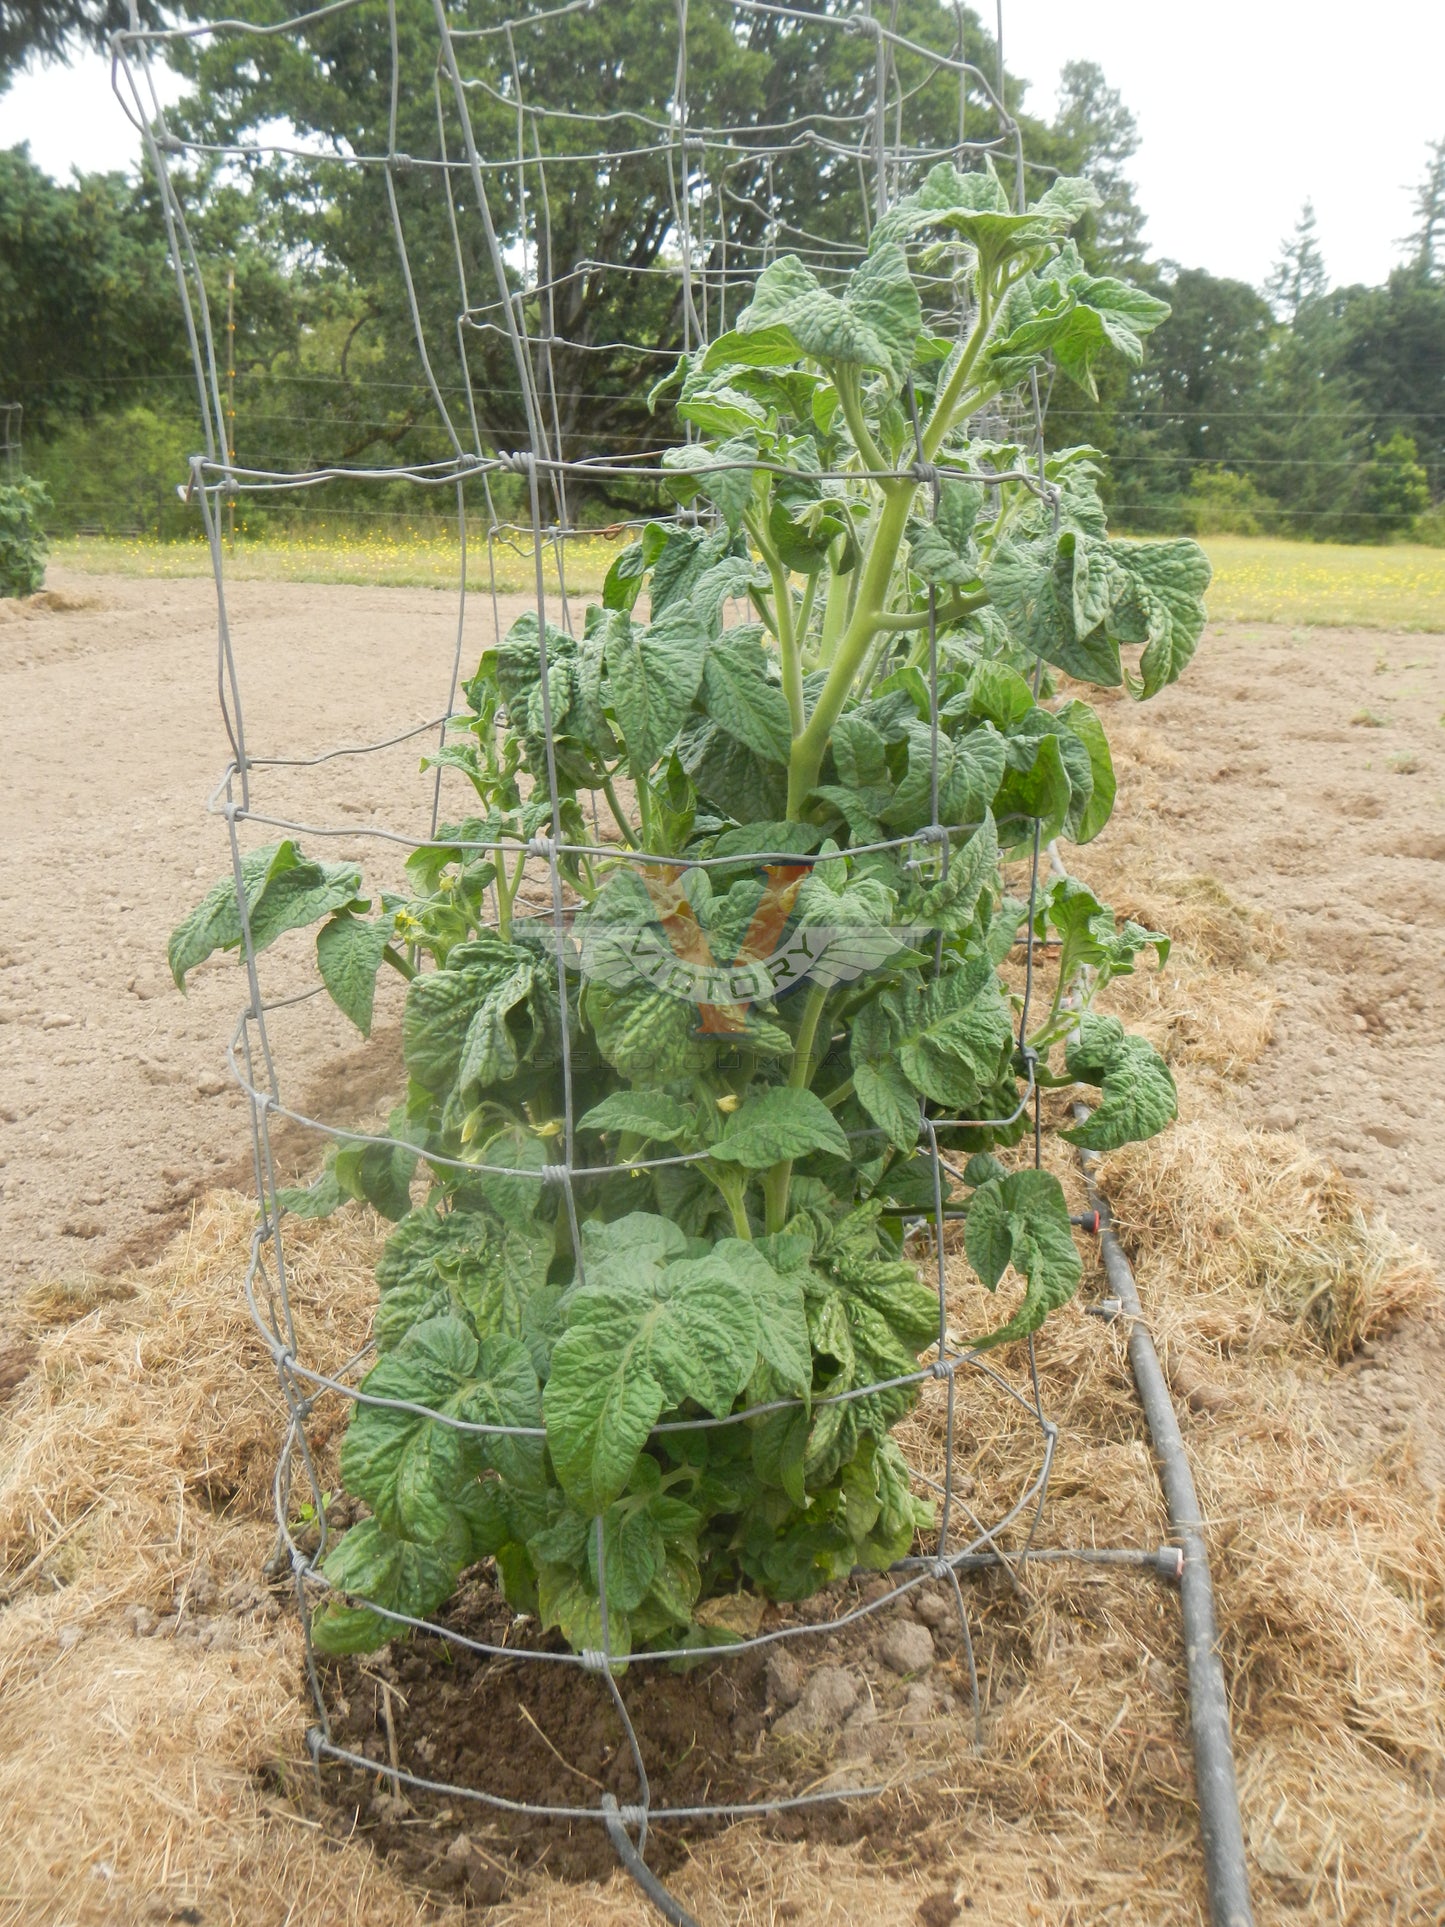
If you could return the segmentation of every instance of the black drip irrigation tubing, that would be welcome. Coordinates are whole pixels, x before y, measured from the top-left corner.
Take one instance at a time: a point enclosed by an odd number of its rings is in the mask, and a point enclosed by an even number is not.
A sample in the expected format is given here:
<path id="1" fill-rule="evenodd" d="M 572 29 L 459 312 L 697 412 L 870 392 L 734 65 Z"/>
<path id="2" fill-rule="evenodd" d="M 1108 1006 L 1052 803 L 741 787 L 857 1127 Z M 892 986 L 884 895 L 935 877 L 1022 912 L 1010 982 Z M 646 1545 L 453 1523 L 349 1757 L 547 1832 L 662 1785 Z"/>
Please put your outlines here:
<path id="1" fill-rule="evenodd" d="M 1091 1206 L 1097 1215 L 1101 1255 L 1107 1281 L 1129 1323 L 1128 1358 L 1149 1429 L 1173 1536 L 1184 1554 L 1179 1581 L 1190 1703 L 1190 1716 L 1203 1853 L 1212 1927 L 1252 1927 L 1254 1921 L 1239 1808 L 1228 1699 L 1219 1653 L 1213 1591 L 1200 1507 L 1170 1391 L 1144 1317 L 1132 1269 L 1111 1226 L 1109 1206 L 1094 1182 L 1095 1153 L 1080 1153 Z M 1081 1122 L 1089 1115 L 1086 1106 L 1074 1107 Z"/>
<path id="2" fill-rule="evenodd" d="M 635 1883 L 672 1927 L 701 1927 L 695 1917 L 689 1914 L 648 1867 L 624 1826 L 617 1802 L 611 1794 L 604 1794 L 601 1803 L 604 1823 L 608 1836 L 624 1867 Z"/>

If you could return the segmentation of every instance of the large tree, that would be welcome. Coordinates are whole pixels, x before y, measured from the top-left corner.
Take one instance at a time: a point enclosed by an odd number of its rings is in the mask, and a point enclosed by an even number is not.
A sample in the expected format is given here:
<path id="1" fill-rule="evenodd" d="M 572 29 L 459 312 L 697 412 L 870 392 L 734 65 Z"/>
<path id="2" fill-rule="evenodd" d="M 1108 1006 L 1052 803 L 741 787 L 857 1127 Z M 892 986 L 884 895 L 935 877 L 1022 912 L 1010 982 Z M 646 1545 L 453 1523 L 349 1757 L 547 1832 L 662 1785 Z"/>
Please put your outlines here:
<path id="1" fill-rule="evenodd" d="M 0 399 L 24 403 L 27 429 L 43 432 L 53 417 L 89 416 L 99 408 L 145 399 L 153 381 L 180 383 L 189 369 L 164 231 L 154 199 L 115 174 L 85 176 L 61 187 L 31 162 L 24 146 L 0 152 Z"/>
<path id="2" fill-rule="evenodd" d="M 111 34 L 128 25 L 128 0 L 0 0 L 0 92 L 4 91 L 26 61 L 66 59 L 82 46 L 100 47 L 106 44 Z M 155 25 L 159 16 L 154 0 L 141 0 L 138 14 L 145 25 Z"/>
<path id="3" fill-rule="evenodd" d="M 442 456 L 476 436 L 484 449 L 514 449 L 530 439 L 528 406 L 509 333 L 513 325 L 530 338 L 542 438 L 565 459 L 645 453 L 659 440 L 645 397 L 690 333 L 718 333 L 746 299 L 752 277 L 771 255 L 792 250 L 839 272 L 865 243 L 879 193 L 871 135 L 877 77 L 872 40 L 843 30 L 841 0 L 810 0 L 807 19 L 715 0 L 691 0 L 682 89 L 674 12 L 652 0 L 622 0 L 504 32 L 501 0 L 473 0 L 458 44 L 461 82 L 507 285 L 499 285 L 465 151 L 453 76 L 439 70 L 436 16 L 429 0 L 398 0 L 395 101 L 386 17 L 377 9 L 322 16 L 283 36 L 226 35 L 184 49 L 195 90 L 176 119 L 192 137 L 235 148 L 286 122 L 312 151 L 305 157 L 248 155 L 235 165 L 293 256 L 336 268 L 356 292 L 358 338 L 373 357 L 373 375 L 412 385 L 408 408 L 415 425 L 396 450 L 412 459 Z M 883 194 L 895 197 L 935 155 L 999 131 L 986 86 L 933 61 L 899 43 L 884 70 L 887 148 L 901 124 L 910 159 L 885 162 Z M 1075 170 L 1100 157 L 1114 190 L 1096 246 L 1116 250 L 1138 226 L 1118 171 L 1131 148 L 1132 124 L 1095 69 L 1074 71 L 1058 127 L 1026 123 L 1025 150 L 1034 165 Z M 902 0 L 891 17 L 901 38 L 952 60 L 960 49 L 988 76 L 997 74 L 994 43 L 970 10 Z M 436 408 L 419 382 L 418 333 L 441 400 Z M 678 272 L 684 217 L 692 238 L 690 290 Z M 278 0 L 258 0 L 256 20 L 284 19 Z M 1023 85 L 1005 76 L 1007 103 L 1019 111 Z M 946 308 L 951 284 L 940 281 L 934 293 Z M 999 162 L 1011 183 L 1011 150 Z"/>

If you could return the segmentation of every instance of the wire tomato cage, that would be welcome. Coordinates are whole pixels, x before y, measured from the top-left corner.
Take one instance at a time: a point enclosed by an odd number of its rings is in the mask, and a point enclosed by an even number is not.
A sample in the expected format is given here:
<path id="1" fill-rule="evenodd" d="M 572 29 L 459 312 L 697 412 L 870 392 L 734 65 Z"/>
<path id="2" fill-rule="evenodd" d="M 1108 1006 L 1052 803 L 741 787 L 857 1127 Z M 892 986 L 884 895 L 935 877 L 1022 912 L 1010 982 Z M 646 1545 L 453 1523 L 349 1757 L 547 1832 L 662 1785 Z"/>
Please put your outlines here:
<path id="1" fill-rule="evenodd" d="M 399 11 L 397 0 L 336 0 L 265 24 L 233 19 L 115 36 L 116 85 L 157 176 L 192 353 L 205 440 L 188 477 L 210 547 L 217 597 L 219 702 L 233 755 L 210 803 L 225 823 L 240 915 L 247 998 L 229 1045 L 230 1066 L 248 1097 L 259 1214 L 244 1288 L 252 1317 L 275 1362 L 288 1413 L 273 1484 L 277 1522 L 307 1633 L 314 1760 L 378 1770 L 334 1737 L 325 1669 L 309 1638 L 328 1542 L 325 1495 L 312 1438 L 319 1416 L 367 1406 L 401 1411 L 473 1438 L 541 1441 L 544 1428 L 485 1424 L 360 1388 L 372 1348 L 328 1365 L 308 1361 L 298 1340 L 275 1132 L 282 1122 L 326 1141 L 408 1154 L 399 1137 L 340 1128 L 294 1101 L 278 1038 L 297 997 L 277 989 L 253 939 L 242 862 L 260 834 L 369 843 L 386 857 L 427 847 L 441 832 L 445 769 L 420 782 L 411 829 L 278 806 L 321 775 L 368 773 L 388 754 L 444 741 L 468 661 L 503 635 L 502 579 L 510 557 L 526 557 L 533 577 L 547 782 L 529 838 L 461 839 L 465 852 L 524 861 L 530 919 L 548 935 L 561 1010 L 584 968 L 562 865 L 570 858 L 645 866 L 650 859 L 564 821 L 550 694 L 548 635 L 573 632 L 568 573 L 582 495 L 610 483 L 661 488 L 676 477 L 651 449 L 612 449 L 605 441 L 620 398 L 615 377 L 589 393 L 587 370 L 629 349 L 635 384 L 726 331 L 779 251 L 799 253 L 825 285 L 843 285 L 865 254 L 869 231 L 923 168 L 941 159 L 1011 172 L 1022 210 L 1029 167 L 1003 89 L 1001 8 L 991 75 L 967 57 L 964 9 L 939 10 L 933 29 L 957 25 L 952 45 L 927 46 L 897 30 L 898 4 L 789 6 L 765 0 L 678 0 L 651 35 L 665 50 L 633 80 L 623 61 L 607 106 L 569 107 L 538 93 L 543 47 L 555 72 L 592 59 L 609 20 L 603 0 L 582 0 L 505 17 L 494 7 Z M 940 1582 L 956 1607 L 979 1744 L 983 1721 L 964 1579 L 987 1567 L 1072 1557 L 1178 1573 L 1174 1553 L 1040 1546 L 1059 1428 L 1045 1411 L 1031 1336 L 1015 1371 L 952 1336 L 944 1237 L 953 1169 L 939 1133 L 1032 1118 L 1038 1162 L 1040 1093 L 1026 1039 L 1035 957 L 1030 934 L 1023 963 L 1018 1105 L 1005 1118 L 920 1118 L 933 1201 L 910 1221 L 931 1238 L 938 1302 L 938 1337 L 915 1371 L 814 1401 L 814 1406 L 942 1386 L 942 1477 L 913 1468 L 916 1489 L 936 1501 L 936 1524 L 875 1595 L 827 1617 L 702 1646 L 618 1653 L 611 1648 L 603 1520 L 594 1525 L 602 1635 L 594 1649 L 566 1651 L 489 1643 L 449 1622 L 370 1607 L 402 1633 L 422 1632 L 490 1662 L 572 1668 L 609 1695 L 633 1765 L 635 1797 L 550 1805 L 442 1782 L 393 1760 L 393 1781 L 517 1817 L 603 1823 L 635 1874 L 652 1823 L 714 1820 L 875 1796 L 878 1786 L 835 1786 L 714 1806 L 658 1801 L 628 1704 L 626 1672 L 817 1640 Z M 239 464 L 227 420 L 225 368 L 187 207 L 198 169 L 236 179 L 265 166 L 312 184 L 347 174 L 395 244 L 397 287 L 431 405 L 434 455 L 394 465 L 327 462 L 283 472 Z M 459 555 L 454 636 L 437 658 L 438 713 L 388 739 L 305 755 L 265 752 L 246 733 L 223 511 L 237 497 L 264 502 L 341 486 L 410 491 L 454 516 Z M 349 136 L 267 126 L 256 140 L 201 140 L 160 103 L 153 67 L 182 47 L 190 60 L 230 55 L 240 73 L 267 65 L 277 44 L 320 63 L 346 48 L 372 57 L 375 94 L 351 117 Z M 774 115 L 766 86 L 746 112 L 711 80 L 706 51 L 719 31 L 779 62 L 827 61 L 829 83 L 812 103 Z M 962 1479 L 973 1400 L 1001 1400 L 1035 1429 L 1038 1445 L 1019 1487 L 973 1503 Z M 591 1187 L 622 1172 L 686 1164 L 704 1153 L 589 1165 L 578 1146 L 569 1022 L 561 1023 L 561 1156 L 531 1177 L 558 1190 L 575 1235 Z M 609 258 L 606 221 L 584 259 L 566 215 L 571 202 L 625 178 L 646 205 L 649 246 Z M 951 824 L 940 820 L 938 610 L 929 606 L 931 817 L 925 828 L 863 848 L 904 852 L 917 865 L 947 865 Z M 1008 409 L 1019 463 L 979 481 L 1022 480 L 1045 504 L 1058 501 L 1045 470 L 1037 379 Z M 577 315 L 607 317 L 598 289 L 645 284 L 652 337 L 623 344 L 578 331 Z M 420 291 L 412 256 L 419 246 L 450 253 L 456 300 L 448 312 Z M 738 1426 L 803 1403 L 793 1399 L 658 1423 L 654 1435 Z M 950 468 L 926 461 L 913 405 L 914 461 L 871 479 L 913 479 L 926 514 Z M 1040 825 L 1025 848 L 1030 932 L 1041 885 Z M 519 1178 L 516 1167 L 432 1158 L 474 1177 Z M 965 319 L 942 294 L 931 327 L 958 335 Z M 300 1489 L 309 1490 L 316 1534 L 296 1528 Z M 804 189 L 821 174 L 829 186 L 825 220 Z M 485 526 L 485 565 L 471 572 L 477 512 Z M 683 508 L 672 519 L 694 528 L 708 516 Z M 678 858 L 683 870 L 738 860 Z"/>

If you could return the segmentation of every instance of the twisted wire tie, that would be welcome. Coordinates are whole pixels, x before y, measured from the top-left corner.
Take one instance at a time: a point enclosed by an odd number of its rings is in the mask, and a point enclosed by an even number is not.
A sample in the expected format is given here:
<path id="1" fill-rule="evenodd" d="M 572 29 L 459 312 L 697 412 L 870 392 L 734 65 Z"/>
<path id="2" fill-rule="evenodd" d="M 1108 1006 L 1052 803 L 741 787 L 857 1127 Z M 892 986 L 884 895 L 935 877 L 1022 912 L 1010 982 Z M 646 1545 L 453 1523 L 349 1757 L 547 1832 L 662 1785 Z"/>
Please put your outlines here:
<path id="1" fill-rule="evenodd" d="M 608 1656 L 605 1652 L 595 1649 L 584 1649 L 580 1656 L 583 1669 L 593 1674 L 606 1675 L 610 1673 L 610 1664 Z"/>
<path id="2" fill-rule="evenodd" d="M 940 499 L 941 481 L 939 472 L 935 464 L 924 459 L 921 454 L 911 466 L 910 473 L 915 476 L 920 484 L 930 487 L 932 493 L 934 513 L 936 517 Z"/>

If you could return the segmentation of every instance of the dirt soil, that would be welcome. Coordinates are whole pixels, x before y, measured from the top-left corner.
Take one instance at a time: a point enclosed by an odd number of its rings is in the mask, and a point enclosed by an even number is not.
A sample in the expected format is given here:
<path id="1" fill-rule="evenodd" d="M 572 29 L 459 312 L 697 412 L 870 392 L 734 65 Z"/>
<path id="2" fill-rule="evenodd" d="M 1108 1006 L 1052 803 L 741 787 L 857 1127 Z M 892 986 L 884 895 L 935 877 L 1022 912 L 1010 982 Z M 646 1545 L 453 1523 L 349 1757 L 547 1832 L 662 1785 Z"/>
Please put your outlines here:
<path id="1" fill-rule="evenodd" d="M 228 1073 L 224 1051 L 244 999 L 243 981 L 229 957 L 200 967 L 184 1000 L 173 985 L 164 956 L 168 932 L 230 864 L 224 821 L 205 807 L 231 755 L 217 703 L 215 594 L 211 581 L 73 577 L 53 568 L 48 595 L 0 611 L 0 1088 L 0 1311 L 26 1281 L 106 1269 L 155 1254 L 209 1187 L 253 1184 L 245 1099 Z M 456 645 L 457 598 L 441 591 L 230 584 L 229 611 L 251 756 L 297 758 L 392 737 L 445 712 Z M 369 882 L 394 883 L 406 851 L 366 835 L 375 825 L 425 835 L 434 791 L 417 766 L 429 734 L 362 760 L 346 756 L 315 769 L 258 773 L 253 807 L 341 829 L 308 845 L 329 859 L 360 861 Z M 383 985 L 371 1049 L 320 999 L 277 1020 L 284 1097 L 294 1109 L 345 1126 L 363 1121 L 397 1081 L 399 998 Z M 293 938 L 268 958 L 265 991 L 281 997 L 315 984 L 307 939 Z M 278 1154 L 293 1171 L 316 1165 L 323 1147 L 313 1133 L 281 1128 Z M 471 602 L 465 675 L 494 632 L 490 604 Z M 283 829 L 249 828 L 248 844 L 278 840 Z M 525 605 L 503 601 L 504 624 Z"/>
<path id="2" fill-rule="evenodd" d="M 458 1891 L 485 1905 L 501 1898 L 516 1875 L 544 1868 L 554 1880 L 605 1879 L 616 1867 L 614 1850 L 594 1821 L 532 1821 L 408 1787 L 401 1798 L 388 1790 L 388 1763 L 445 1787 L 482 1787 L 502 1800 L 559 1807 L 593 1805 L 602 1787 L 625 1806 L 641 1797 L 632 1755 L 609 1689 L 600 1678 L 581 1688 L 572 1665 L 500 1664 L 440 1640 L 419 1639 L 366 1658 L 332 1662 L 325 1669 L 334 1744 L 374 1762 L 369 1768 L 324 1762 L 318 1814 L 334 1837 L 363 1832 L 396 1870 L 426 1888 Z M 643 1662 L 630 1667 L 618 1685 L 649 1773 L 650 1800 L 658 1809 L 805 1797 L 822 1786 L 869 1788 L 869 1797 L 785 1810 L 762 1824 L 774 1839 L 866 1843 L 873 1858 L 918 1862 L 926 1819 L 917 1806 L 875 1791 L 906 1770 L 909 1750 L 938 1725 L 954 1729 L 971 1718 L 958 1615 L 944 1594 L 931 1587 L 874 1616 L 683 1672 Z M 513 1614 L 480 1572 L 448 1604 L 448 1623 L 471 1639 L 565 1653 L 565 1644 Z M 797 1607 L 769 1608 L 762 1630 L 826 1623 L 886 1594 L 887 1580 L 840 1582 Z M 648 1862 L 660 1874 L 685 1863 L 697 1842 L 728 1823 L 658 1826 Z M 921 1599 L 933 1631 L 924 1637 L 926 1682 L 881 1658 L 892 1627 L 919 1631 L 914 1602 Z M 832 1718 L 813 1718 L 811 1702 L 787 1724 L 807 1681 L 844 1694 Z M 458 1821 L 468 1825 L 469 1852 L 454 1849 Z"/>
<path id="3" fill-rule="evenodd" d="M 1117 759 L 1132 766 L 1121 787 L 1121 807 L 1098 849 L 1078 852 L 1075 867 L 1107 895 L 1114 877 L 1186 878 L 1196 889 L 1217 881 L 1229 898 L 1275 921 L 1278 942 L 1258 989 L 1272 1009 L 1269 1046 L 1220 1096 L 1249 1124 L 1296 1135 L 1387 1208 L 1391 1224 L 1445 1267 L 1445 637 L 1240 625 L 1211 630 L 1184 679 L 1143 710 L 1118 700 L 1107 711 Z M 1445 1486 L 1445 1329 L 1434 1319 L 1411 1321 L 1361 1354 L 1339 1391 L 1340 1414 L 1368 1443 L 1410 1433 L 1421 1471 L 1436 1487 Z"/>

